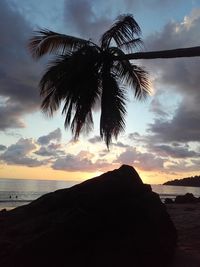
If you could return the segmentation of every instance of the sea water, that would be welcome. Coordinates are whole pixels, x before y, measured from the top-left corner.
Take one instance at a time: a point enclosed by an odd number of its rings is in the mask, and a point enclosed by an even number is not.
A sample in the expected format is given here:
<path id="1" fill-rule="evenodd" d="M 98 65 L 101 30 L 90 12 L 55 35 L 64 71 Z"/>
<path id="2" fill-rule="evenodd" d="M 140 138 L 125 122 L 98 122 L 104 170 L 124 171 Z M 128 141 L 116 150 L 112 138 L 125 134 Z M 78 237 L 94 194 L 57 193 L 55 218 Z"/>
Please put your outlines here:
<path id="1" fill-rule="evenodd" d="M 69 188 L 79 182 L 77 181 L 69 181 L 47 180 L 41 180 L 21 179 L 0 179 L 0 210 L 5 209 L 3 208 L 10 209 L 23 205 L 27 204 L 45 194 L 51 192 L 64 188 Z"/>
<path id="2" fill-rule="evenodd" d="M 70 187 L 78 183 L 78 181 L 68 181 L 46 180 L 14 179 L 0 179 L 0 210 L 5 209 L 11 209 L 23 205 L 27 204 L 32 201 L 49 192 L 52 192 L 59 189 L 66 188 Z M 164 200 L 166 198 L 170 198 L 174 199 L 178 195 L 183 195 L 187 193 L 192 193 L 195 197 L 200 197 L 200 188 L 196 187 L 173 186 L 161 185 L 152 185 L 152 190 L 160 195 L 161 200 Z"/>

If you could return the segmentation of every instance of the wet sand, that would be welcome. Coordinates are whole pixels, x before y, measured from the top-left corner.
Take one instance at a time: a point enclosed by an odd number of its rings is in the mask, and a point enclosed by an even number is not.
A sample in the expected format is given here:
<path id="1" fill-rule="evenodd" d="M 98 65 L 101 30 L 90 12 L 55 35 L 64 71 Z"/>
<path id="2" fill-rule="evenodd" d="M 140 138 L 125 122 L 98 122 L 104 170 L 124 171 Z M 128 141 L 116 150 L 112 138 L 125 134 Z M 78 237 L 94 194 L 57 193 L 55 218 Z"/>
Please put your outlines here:
<path id="1" fill-rule="evenodd" d="M 178 233 L 178 246 L 176 254 L 174 264 L 173 262 L 172 267 L 200 267 L 200 203 L 195 204 L 168 204 L 167 209 L 177 229 Z"/>

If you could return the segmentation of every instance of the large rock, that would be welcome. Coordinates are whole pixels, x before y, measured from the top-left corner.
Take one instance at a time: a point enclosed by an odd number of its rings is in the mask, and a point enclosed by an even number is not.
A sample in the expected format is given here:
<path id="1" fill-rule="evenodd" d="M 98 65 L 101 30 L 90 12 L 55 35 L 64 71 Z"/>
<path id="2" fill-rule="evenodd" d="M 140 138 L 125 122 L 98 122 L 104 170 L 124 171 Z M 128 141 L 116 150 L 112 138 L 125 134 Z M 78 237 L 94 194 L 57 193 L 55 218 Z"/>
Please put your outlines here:
<path id="1" fill-rule="evenodd" d="M 122 267 L 131 266 L 135 267 L 154 266 L 167 266 L 173 257 L 177 238 L 175 228 L 164 206 L 156 193 L 152 192 L 150 186 L 143 184 L 137 172 L 130 166 L 124 165 L 118 169 L 69 188 L 47 194 L 28 205 L 0 214 L 0 266 L 5 267 L 47 267 L 63 266 L 74 267 Z"/>
<path id="2" fill-rule="evenodd" d="M 176 196 L 175 201 L 175 203 L 181 204 L 190 203 L 196 203 L 198 202 L 198 198 L 197 198 L 191 193 L 187 193 L 184 195 L 180 195 Z"/>

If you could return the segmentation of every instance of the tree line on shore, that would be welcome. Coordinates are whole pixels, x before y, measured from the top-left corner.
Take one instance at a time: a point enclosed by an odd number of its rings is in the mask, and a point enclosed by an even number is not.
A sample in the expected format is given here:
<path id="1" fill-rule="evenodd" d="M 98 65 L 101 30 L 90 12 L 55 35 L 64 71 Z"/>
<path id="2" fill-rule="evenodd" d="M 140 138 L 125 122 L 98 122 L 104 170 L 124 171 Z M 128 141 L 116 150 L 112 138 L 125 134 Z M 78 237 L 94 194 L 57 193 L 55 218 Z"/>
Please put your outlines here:
<path id="1" fill-rule="evenodd" d="M 164 183 L 164 185 L 168 185 L 181 186 L 185 186 L 200 187 L 200 176 L 196 175 L 196 176 L 189 177 L 181 179 L 177 179 L 169 181 Z"/>

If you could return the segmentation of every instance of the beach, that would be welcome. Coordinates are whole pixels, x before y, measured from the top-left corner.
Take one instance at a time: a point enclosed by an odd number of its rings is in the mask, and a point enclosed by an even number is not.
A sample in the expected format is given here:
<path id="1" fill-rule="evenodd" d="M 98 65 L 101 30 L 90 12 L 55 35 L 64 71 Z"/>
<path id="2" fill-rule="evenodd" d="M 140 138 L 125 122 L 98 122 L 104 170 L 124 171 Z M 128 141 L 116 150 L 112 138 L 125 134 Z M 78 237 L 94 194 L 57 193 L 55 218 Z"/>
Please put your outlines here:
<path id="1" fill-rule="evenodd" d="M 165 206 L 167 206 L 167 210 L 171 217 L 175 225 L 178 232 L 178 245 L 176 253 L 174 262 L 171 267 L 200 267 L 200 203 L 196 203 L 194 204 L 169 204 Z"/>

